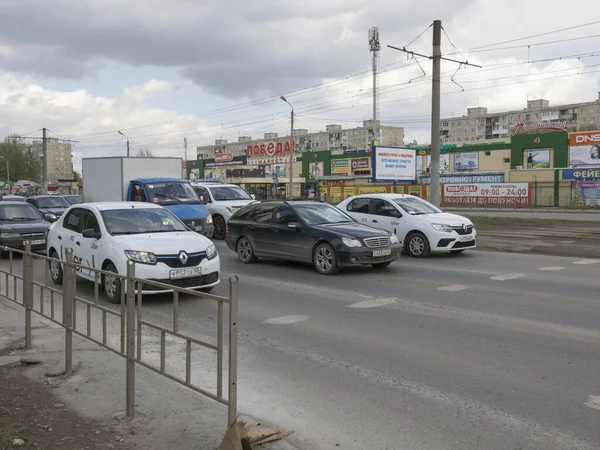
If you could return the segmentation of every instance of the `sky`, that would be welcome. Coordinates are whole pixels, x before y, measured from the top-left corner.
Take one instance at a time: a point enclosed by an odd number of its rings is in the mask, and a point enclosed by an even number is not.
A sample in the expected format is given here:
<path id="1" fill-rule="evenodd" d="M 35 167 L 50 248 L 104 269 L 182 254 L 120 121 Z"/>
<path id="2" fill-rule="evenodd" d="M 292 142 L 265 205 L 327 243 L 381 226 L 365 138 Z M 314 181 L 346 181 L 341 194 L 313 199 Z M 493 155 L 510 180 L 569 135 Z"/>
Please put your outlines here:
<path id="1" fill-rule="evenodd" d="M 490 112 L 525 108 L 527 99 L 546 98 L 553 104 L 598 100 L 600 88 L 600 11 L 593 0 L 572 0 L 566 8 L 563 1 L 422 0 L 418 2 L 405 0 L 339 0 L 294 2 L 277 0 L 169 0 L 0 0 L 0 137 L 13 133 L 29 137 L 41 136 L 42 127 L 49 129 L 48 136 L 73 141 L 74 167 L 79 171 L 82 157 L 125 155 L 126 140 L 118 131 L 129 137 L 132 155 L 147 148 L 156 156 L 184 156 L 184 137 L 188 146 L 188 159 L 195 158 L 195 146 L 213 144 L 216 138 L 236 141 L 239 136 L 261 137 L 267 132 L 289 133 L 289 106 L 278 98 L 284 94 L 296 112 L 295 127 L 318 131 L 333 123 L 352 128 L 372 117 L 371 55 L 368 45 L 368 28 L 378 27 L 382 46 L 379 56 L 378 117 L 383 125 L 404 126 L 406 141 L 430 142 L 431 60 L 412 57 L 386 46 L 391 45 L 427 55 L 431 54 L 433 20 L 442 20 L 442 53 L 449 58 L 481 65 L 482 69 L 443 61 L 441 117 L 462 116 L 468 107 L 485 106 Z"/>

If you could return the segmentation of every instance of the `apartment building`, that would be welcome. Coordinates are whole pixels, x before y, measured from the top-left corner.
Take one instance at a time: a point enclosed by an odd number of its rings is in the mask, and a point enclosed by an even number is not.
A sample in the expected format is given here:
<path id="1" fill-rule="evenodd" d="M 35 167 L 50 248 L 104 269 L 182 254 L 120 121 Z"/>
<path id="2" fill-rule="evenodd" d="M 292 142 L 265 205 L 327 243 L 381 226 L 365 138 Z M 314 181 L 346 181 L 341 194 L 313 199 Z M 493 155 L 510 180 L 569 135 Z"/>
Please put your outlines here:
<path id="1" fill-rule="evenodd" d="M 588 102 L 551 106 L 549 100 L 542 99 L 527 101 L 527 109 L 490 113 L 486 107 L 467 108 L 467 116 L 447 118 L 441 119 L 440 130 L 440 136 L 444 142 L 462 142 L 509 137 L 514 127 L 519 123 L 554 122 L 566 122 L 568 131 L 577 131 L 600 128 L 600 91 L 597 100 Z"/>
<path id="2" fill-rule="evenodd" d="M 70 143 L 61 143 L 58 139 L 52 138 L 46 138 L 47 152 L 47 170 L 46 179 L 48 183 L 56 184 L 60 180 L 69 180 L 73 178 L 72 147 Z M 39 160 L 42 165 L 43 149 L 43 145 L 41 140 L 35 140 L 27 149 L 28 153 L 33 157 Z"/>
<path id="3" fill-rule="evenodd" d="M 358 150 L 367 148 L 371 144 L 373 124 L 372 120 L 365 120 L 362 127 L 343 129 L 342 125 L 333 124 L 327 125 L 325 131 L 309 133 L 307 129 L 293 129 L 293 138 L 297 152 L 309 152 L 331 150 Z M 246 150 L 249 145 L 258 145 L 272 143 L 276 145 L 280 143 L 284 144 L 290 141 L 290 136 L 280 136 L 276 133 L 265 133 L 263 139 L 254 139 L 250 136 L 239 136 L 237 142 L 229 142 L 225 140 L 216 140 L 214 145 L 197 146 L 197 159 L 212 159 L 217 154 L 227 153 L 236 156 L 246 155 Z M 402 146 L 404 142 L 404 129 L 400 127 L 382 125 L 377 121 L 380 145 Z"/>

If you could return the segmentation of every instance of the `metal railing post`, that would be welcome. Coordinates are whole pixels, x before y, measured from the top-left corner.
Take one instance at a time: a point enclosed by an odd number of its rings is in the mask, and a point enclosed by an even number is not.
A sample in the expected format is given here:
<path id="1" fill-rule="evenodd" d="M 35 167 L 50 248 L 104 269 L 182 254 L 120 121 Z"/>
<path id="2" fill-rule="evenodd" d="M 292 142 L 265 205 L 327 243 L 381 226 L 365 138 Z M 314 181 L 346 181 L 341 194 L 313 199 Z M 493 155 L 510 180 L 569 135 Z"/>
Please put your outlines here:
<path id="1" fill-rule="evenodd" d="M 126 290 L 127 288 L 126 307 L 126 415 L 128 419 L 133 419 L 135 412 L 135 280 L 135 266 L 132 261 L 128 261 L 127 267 Z M 121 282 L 121 289 L 123 287 Z"/>
<path id="2" fill-rule="evenodd" d="M 23 284 L 22 288 L 23 292 L 23 304 L 25 308 L 25 327 L 26 349 L 32 349 L 32 319 L 33 297 L 34 294 L 33 289 L 33 257 L 31 253 L 31 244 L 27 240 L 25 253 L 23 259 Z"/>
<path id="3" fill-rule="evenodd" d="M 229 280 L 229 343 L 228 388 L 228 427 L 233 426 L 237 420 L 237 356 L 238 334 L 238 276 L 232 276 Z"/>
<path id="4" fill-rule="evenodd" d="M 67 249 L 66 256 L 66 263 L 64 266 L 63 275 L 64 279 L 63 294 L 63 321 L 65 329 L 65 376 L 72 376 L 73 360 L 73 301 L 75 278 L 75 267 L 73 261 L 73 253 L 72 249 Z"/>

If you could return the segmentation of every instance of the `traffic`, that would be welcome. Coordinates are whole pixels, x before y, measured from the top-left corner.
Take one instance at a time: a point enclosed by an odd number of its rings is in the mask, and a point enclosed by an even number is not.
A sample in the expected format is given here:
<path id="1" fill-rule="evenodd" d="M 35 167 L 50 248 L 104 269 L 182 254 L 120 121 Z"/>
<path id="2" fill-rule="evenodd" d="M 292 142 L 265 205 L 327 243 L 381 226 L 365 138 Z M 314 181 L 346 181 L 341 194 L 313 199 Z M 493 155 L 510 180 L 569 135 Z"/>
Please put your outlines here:
<path id="1" fill-rule="evenodd" d="M 236 254 L 242 264 L 252 264 L 260 259 L 292 261 L 312 266 L 321 275 L 332 275 L 351 266 L 369 266 L 376 270 L 387 268 L 404 254 L 418 258 L 428 257 L 435 252 L 459 253 L 476 247 L 476 231 L 471 220 L 458 215 L 445 213 L 418 196 L 399 194 L 353 195 L 336 206 L 317 200 L 298 201 L 278 199 L 258 201 L 240 186 L 215 182 L 189 182 L 181 177 L 181 164 L 179 158 L 84 158 L 84 195 L 43 195 L 20 199 L 10 198 L 0 202 L 0 246 L 21 249 L 29 242 L 33 251 L 46 253 L 51 259 L 47 265 L 54 284 L 61 285 L 67 254 L 71 249 L 81 279 L 99 283 L 107 300 L 112 303 L 120 303 L 123 293 L 122 276 L 126 274 L 128 261 L 136 263 L 136 278 L 169 286 L 210 292 L 221 281 L 220 255 L 211 239 L 224 240 L 228 249 Z M 165 293 L 168 289 L 148 283 L 141 286 L 141 295 Z M 103 270 L 103 275 L 97 278 L 95 270 Z"/>

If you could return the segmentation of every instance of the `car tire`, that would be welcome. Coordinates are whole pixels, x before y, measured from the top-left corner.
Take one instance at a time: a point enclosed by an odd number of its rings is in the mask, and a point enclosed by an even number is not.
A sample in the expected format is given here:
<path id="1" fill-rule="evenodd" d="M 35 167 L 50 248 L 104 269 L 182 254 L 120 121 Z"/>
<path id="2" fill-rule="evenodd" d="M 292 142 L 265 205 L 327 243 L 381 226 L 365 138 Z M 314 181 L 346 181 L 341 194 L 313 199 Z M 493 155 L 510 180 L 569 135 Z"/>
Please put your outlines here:
<path id="1" fill-rule="evenodd" d="M 454 254 L 459 254 L 464 252 L 466 250 L 464 249 L 460 249 L 456 250 L 451 250 L 450 252 Z"/>
<path id="2" fill-rule="evenodd" d="M 326 243 L 322 243 L 315 248 L 313 256 L 313 263 L 315 268 L 320 274 L 327 275 L 331 275 L 337 273 L 339 270 L 337 254 L 331 245 Z"/>
<path id="3" fill-rule="evenodd" d="M 245 264 L 249 264 L 254 263 L 257 259 L 254 253 L 253 247 L 251 243 L 248 238 L 243 237 L 238 240 L 236 247 L 236 251 L 241 262 Z"/>
<path id="4" fill-rule="evenodd" d="M 417 258 L 422 258 L 429 257 L 431 252 L 430 247 L 428 240 L 424 234 L 419 232 L 415 232 L 408 237 L 406 244 L 406 248 L 410 256 Z"/>
<path id="5" fill-rule="evenodd" d="M 226 235 L 226 223 L 225 219 L 221 216 L 214 216 L 213 219 L 213 224 L 214 228 L 213 237 L 214 239 L 221 240 L 225 239 Z"/>
<path id="6" fill-rule="evenodd" d="M 57 261 L 48 261 L 48 266 L 51 278 L 54 284 L 59 285 L 63 285 L 63 269 L 61 263 Z M 59 261 L 59 257 L 56 251 L 52 251 L 49 257 Z"/>
<path id="7" fill-rule="evenodd" d="M 102 279 L 102 284 L 104 293 L 110 303 L 117 304 L 121 304 L 121 297 L 122 283 L 121 279 L 117 276 L 113 276 L 105 274 L 103 274 Z M 105 269 L 106 271 L 111 272 L 118 275 L 118 271 L 114 265 L 115 264 L 109 263 Z"/>
<path id="8" fill-rule="evenodd" d="M 372 264 L 372 266 L 376 269 L 382 269 L 387 267 L 391 265 L 392 261 L 388 261 L 390 262 L 380 263 Z"/>

